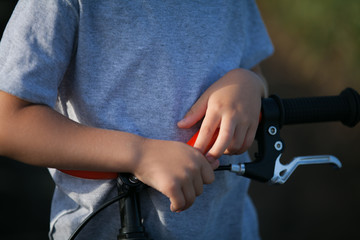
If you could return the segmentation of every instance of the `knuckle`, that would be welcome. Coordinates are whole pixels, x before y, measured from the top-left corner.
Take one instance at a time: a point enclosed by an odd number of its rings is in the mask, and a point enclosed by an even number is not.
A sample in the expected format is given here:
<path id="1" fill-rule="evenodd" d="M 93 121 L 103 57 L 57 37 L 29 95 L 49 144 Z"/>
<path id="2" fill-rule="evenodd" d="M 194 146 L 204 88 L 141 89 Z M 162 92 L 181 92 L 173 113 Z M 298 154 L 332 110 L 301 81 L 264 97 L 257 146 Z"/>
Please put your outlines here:
<path id="1" fill-rule="evenodd" d="M 211 110 L 215 112 L 219 112 L 223 109 L 224 105 L 221 101 L 213 101 L 209 106 L 210 109 L 211 107 Z"/>
<path id="2" fill-rule="evenodd" d="M 199 164 L 195 162 L 188 162 L 184 170 L 182 171 L 181 175 L 181 179 L 184 183 L 188 183 L 192 181 L 200 172 L 201 168 L 200 164 Z"/>
<path id="3" fill-rule="evenodd" d="M 202 162 L 198 162 L 200 163 L 193 163 L 191 166 L 191 171 L 193 175 L 198 174 L 200 173 L 201 169 Z M 202 156 L 201 156 L 202 158 L 204 157 Z"/>
<path id="4" fill-rule="evenodd" d="M 172 196 L 176 195 L 176 194 L 179 190 L 179 186 L 178 181 L 174 180 L 170 181 L 169 181 L 165 183 L 164 183 L 160 189 L 160 191 L 164 193 L 165 195 Z"/>
<path id="5" fill-rule="evenodd" d="M 246 116 L 242 116 L 241 120 L 241 124 L 245 126 L 247 126 L 251 125 L 251 118 L 250 118 Z"/>
<path id="6" fill-rule="evenodd" d="M 227 114 L 228 114 L 228 115 L 231 119 L 235 119 L 239 117 L 240 116 L 239 112 L 241 112 L 235 108 L 237 107 L 233 107 L 231 111 L 230 109 Z"/>
<path id="7" fill-rule="evenodd" d="M 224 130 L 222 132 L 221 130 L 222 137 L 225 139 L 232 139 L 233 137 L 233 132 L 231 128 L 230 127 L 226 127 L 222 129 Z"/>

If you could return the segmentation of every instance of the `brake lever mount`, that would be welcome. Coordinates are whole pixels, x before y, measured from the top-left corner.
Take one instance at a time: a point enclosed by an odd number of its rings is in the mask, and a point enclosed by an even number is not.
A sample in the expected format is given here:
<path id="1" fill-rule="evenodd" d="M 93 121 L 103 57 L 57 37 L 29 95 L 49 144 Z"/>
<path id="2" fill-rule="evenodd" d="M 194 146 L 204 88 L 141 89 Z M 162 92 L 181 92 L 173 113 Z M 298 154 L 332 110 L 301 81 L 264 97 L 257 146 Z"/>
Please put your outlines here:
<path id="1" fill-rule="evenodd" d="M 336 157 L 329 155 L 309 156 L 295 157 L 289 164 L 283 165 L 280 160 L 282 154 L 284 149 L 284 144 L 280 136 L 280 129 L 282 126 L 284 121 L 283 117 L 284 113 L 284 109 L 280 98 L 276 96 L 271 96 L 271 98 L 263 99 L 262 106 L 262 114 L 256 137 L 258 145 L 258 151 L 253 162 L 238 164 L 232 164 L 229 170 L 242 176 L 263 182 L 267 182 L 271 184 L 284 184 L 299 165 L 326 164 L 330 164 L 339 168 L 342 166 L 340 161 Z"/>

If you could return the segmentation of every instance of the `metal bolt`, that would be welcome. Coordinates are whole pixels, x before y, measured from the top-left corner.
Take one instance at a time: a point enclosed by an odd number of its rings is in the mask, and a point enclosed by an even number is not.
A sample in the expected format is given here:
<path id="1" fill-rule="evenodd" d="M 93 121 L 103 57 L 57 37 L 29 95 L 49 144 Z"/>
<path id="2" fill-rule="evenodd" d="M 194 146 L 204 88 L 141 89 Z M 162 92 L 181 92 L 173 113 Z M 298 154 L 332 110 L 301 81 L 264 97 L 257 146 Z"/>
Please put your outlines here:
<path id="1" fill-rule="evenodd" d="M 134 184 L 139 182 L 139 180 L 133 175 L 132 174 L 129 178 L 129 181 Z"/>
<path id="2" fill-rule="evenodd" d="M 270 126 L 268 129 L 269 134 L 273 136 L 274 135 L 277 133 L 277 128 L 273 126 Z"/>
<path id="3" fill-rule="evenodd" d="M 281 151 L 283 148 L 283 143 L 280 141 L 276 141 L 278 142 L 275 142 L 274 146 L 277 151 Z"/>

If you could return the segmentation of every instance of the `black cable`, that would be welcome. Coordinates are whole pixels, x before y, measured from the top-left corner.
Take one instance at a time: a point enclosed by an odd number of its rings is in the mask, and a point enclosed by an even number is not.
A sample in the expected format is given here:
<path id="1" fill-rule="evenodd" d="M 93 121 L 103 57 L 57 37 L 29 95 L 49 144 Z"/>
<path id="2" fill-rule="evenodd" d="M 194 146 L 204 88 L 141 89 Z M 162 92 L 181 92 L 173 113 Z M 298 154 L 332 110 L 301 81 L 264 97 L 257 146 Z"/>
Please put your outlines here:
<path id="1" fill-rule="evenodd" d="M 70 237 L 69 240 L 74 240 L 80 232 L 86 225 L 89 221 L 105 208 L 118 201 L 127 195 L 129 193 L 124 193 L 115 197 L 102 205 L 97 209 L 92 212 L 78 227 L 73 233 Z"/>
<path id="2" fill-rule="evenodd" d="M 100 212 L 107 207 L 125 197 L 129 194 L 127 193 L 123 193 L 119 195 L 110 200 L 102 205 L 97 209 L 92 212 L 77 228 L 72 234 L 69 239 L 70 240 L 75 240 L 75 239 L 80 232 L 88 223 L 88 222 Z M 223 170 L 231 170 L 231 165 L 221 165 L 214 171 Z"/>
<path id="3" fill-rule="evenodd" d="M 231 164 L 227 165 L 221 165 L 216 169 L 215 170 L 215 171 L 226 170 L 231 171 Z"/>

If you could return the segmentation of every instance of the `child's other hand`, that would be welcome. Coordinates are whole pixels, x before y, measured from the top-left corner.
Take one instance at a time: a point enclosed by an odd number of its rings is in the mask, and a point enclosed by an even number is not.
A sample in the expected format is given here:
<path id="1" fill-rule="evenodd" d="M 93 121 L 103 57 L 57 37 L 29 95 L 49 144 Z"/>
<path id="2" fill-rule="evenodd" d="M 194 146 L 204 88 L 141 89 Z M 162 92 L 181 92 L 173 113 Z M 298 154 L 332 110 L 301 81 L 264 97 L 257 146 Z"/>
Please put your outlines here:
<path id="1" fill-rule="evenodd" d="M 185 210 L 191 206 L 195 200 L 203 191 L 203 185 L 212 183 L 215 178 L 213 169 L 203 154 L 192 147 L 180 142 L 145 139 L 141 149 L 139 157 L 133 164 L 131 172 L 141 181 L 159 191 L 168 197 L 171 203 L 170 209 L 175 212 L 179 212 Z"/>
<path id="2" fill-rule="evenodd" d="M 266 95 L 266 85 L 262 78 L 254 72 L 244 69 L 233 69 L 208 88 L 192 107 L 182 120 L 177 124 L 181 128 L 189 128 L 202 119 L 203 119 L 200 129 L 199 134 L 194 146 L 203 153 L 217 129 L 219 129 L 219 133 L 215 142 L 206 155 L 210 163 L 214 162 L 217 159 L 223 154 L 240 154 L 246 151 L 253 143 L 258 125 L 261 106 L 261 97 Z"/>

